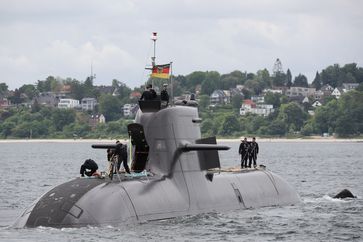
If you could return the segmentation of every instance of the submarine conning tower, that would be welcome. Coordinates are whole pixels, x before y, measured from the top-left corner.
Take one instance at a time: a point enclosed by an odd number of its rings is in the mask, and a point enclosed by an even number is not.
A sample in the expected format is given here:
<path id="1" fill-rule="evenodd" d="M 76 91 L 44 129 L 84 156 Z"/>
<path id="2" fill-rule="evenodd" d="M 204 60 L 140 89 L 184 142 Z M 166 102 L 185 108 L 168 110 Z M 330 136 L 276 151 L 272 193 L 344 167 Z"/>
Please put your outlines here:
<path id="1" fill-rule="evenodd" d="M 191 106 L 172 106 L 161 109 L 158 108 L 152 109 L 143 108 L 143 104 L 140 100 L 140 108 L 135 117 L 135 123 L 142 125 L 146 141 L 149 146 L 148 160 L 146 164 L 146 169 L 160 173 L 166 174 L 170 172 L 172 163 L 177 159 L 176 154 L 180 148 L 187 144 L 196 144 L 197 141 L 201 139 L 200 122 L 201 120 L 198 115 L 198 108 Z M 194 162 L 199 158 L 195 157 L 193 162 L 180 166 L 176 165 L 174 172 L 177 172 L 181 170 L 201 170 L 199 162 Z M 144 101 L 149 103 L 154 101 Z M 191 152 L 195 154 L 196 156 L 196 152 Z"/>

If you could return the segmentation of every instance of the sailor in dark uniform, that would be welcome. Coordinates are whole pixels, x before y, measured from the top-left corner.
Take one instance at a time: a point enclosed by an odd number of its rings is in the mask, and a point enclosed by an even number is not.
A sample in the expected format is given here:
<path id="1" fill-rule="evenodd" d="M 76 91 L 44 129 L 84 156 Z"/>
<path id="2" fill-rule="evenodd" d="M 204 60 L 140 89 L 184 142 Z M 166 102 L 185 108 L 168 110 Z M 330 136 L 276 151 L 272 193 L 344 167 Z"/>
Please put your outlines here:
<path id="1" fill-rule="evenodd" d="M 152 84 L 148 84 L 146 87 L 146 90 L 143 92 L 141 97 L 140 100 L 152 100 L 156 99 L 157 95 L 155 91 L 152 87 Z"/>
<path id="2" fill-rule="evenodd" d="M 164 107 L 167 107 L 169 102 L 169 95 L 167 91 L 167 86 L 169 85 L 165 84 L 163 85 L 163 89 L 160 94 L 160 98 L 162 103 Z"/>
<path id="3" fill-rule="evenodd" d="M 117 139 L 116 144 L 115 153 L 117 156 L 117 170 L 119 170 L 121 165 L 122 162 L 124 167 L 124 168 L 126 172 L 130 174 L 130 170 L 127 161 L 127 146 L 123 144 L 119 141 Z"/>
<path id="4" fill-rule="evenodd" d="M 85 177 L 84 176 L 85 173 L 88 177 L 95 176 L 93 175 L 99 176 L 99 173 L 97 171 L 98 167 L 97 163 L 94 160 L 90 159 L 86 159 L 83 165 L 81 165 L 80 171 L 81 177 Z"/>
<path id="5" fill-rule="evenodd" d="M 254 168 L 255 167 L 257 166 L 256 162 L 257 158 L 257 155 L 259 151 L 259 147 L 257 142 L 256 141 L 255 137 L 253 137 L 252 142 L 249 143 L 248 156 L 249 154 L 249 166 L 247 167 L 251 168 L 251 164 L 253 159 Z"/>
<path id="6" fill-rule="evenodd" d="M 245 139 L 241 140 L 241 143 L 239 147 L 239 153 L 241 156 L 241 168 L 245 168 L 247 167 L 248 151 L 248 145 L 249 147 L 247 140 L 247 138 L 243 138 Z"/>

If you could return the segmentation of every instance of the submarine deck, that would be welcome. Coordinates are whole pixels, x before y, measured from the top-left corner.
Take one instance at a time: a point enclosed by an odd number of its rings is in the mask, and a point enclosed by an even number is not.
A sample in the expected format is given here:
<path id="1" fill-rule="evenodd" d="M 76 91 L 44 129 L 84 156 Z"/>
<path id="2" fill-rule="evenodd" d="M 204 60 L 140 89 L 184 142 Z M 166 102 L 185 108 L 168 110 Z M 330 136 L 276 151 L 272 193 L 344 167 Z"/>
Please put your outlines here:
<path id="1" fill-rule="evenodd" d="M 102 178 L 96 177 L 97 176 L 89 177 L 83 177 L 79 179 L 96 179 L 103 180 L 108 182 L 113 181 L 117 182 L 121 181 L 136 180 L 140 180 L 159 179 L 163 177 L 163 176 L 144 170 L 144 171 L 139 173 L 131 172 L 131 174 L 129 174 L 123 171 L 121 171 L 117 174 L 113 174 L 113 179 L 111 179 L 107 174 L 106 176 L 104 172 L 102 172 Z M 250 168 L 242 168 L 239 166 L 234 166 L 236 167 L 231 167 L 215 168 L 206 170 L 207 173 L 219 174 L 230 173 L 246 173 L 256 171 L 265 171 L 267 167 L 263 166 L 257 166 L 255 169 L 254 167 Z"/>

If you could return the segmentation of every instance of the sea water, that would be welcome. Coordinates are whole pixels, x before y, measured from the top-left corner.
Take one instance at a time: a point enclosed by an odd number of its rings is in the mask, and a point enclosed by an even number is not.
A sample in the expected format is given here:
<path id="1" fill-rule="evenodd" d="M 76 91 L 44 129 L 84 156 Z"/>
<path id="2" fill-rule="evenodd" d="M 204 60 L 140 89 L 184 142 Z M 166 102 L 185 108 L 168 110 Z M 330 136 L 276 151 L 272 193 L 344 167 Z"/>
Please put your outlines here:
<path id="1" fill-rule="evenodd" d="M 259 142 L 260 151 L 258 157 L 258 162 L 285 179 L 296 189 L 302 201 L 299 205 L 280 207 L 270 207 L 233 211 L 222 213 L 206 213 L 193 216 L 186 216 L 163 220 L 113 226 L 56 229 L 43 227 L 24 229 L 15 229 L 11 227 L 16 219 L 33 201 L 53 187 L 79 175 L 79 169 L 84 160 L 90 158 L 96 160 L 101 168 L 106 168 L 106 151 L 92 148 L 90 142 L 25 142 L 0 142 L 0 241 L 163 241 L 363 241 L 363 143 L 355 142 L 271 142 L 267 141 Z M 220 152 L 221 165 L 225 167 L 239 165 L 238 147 L 240 142 L 222 142 L 221 144 L 231 146 L 230 151 Z M 331 198 L 345 187 L 359 198 L 342 200 Z"/>

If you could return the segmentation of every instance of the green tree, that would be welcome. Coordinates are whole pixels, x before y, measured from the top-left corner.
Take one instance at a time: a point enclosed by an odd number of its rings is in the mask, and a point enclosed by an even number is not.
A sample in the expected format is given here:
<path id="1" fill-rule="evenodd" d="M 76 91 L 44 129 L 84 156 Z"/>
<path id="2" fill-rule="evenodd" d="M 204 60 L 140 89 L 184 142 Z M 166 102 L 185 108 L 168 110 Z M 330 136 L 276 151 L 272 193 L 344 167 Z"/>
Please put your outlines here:
<path id="1" fill-rule="evenodd" d="M 203 121 L 201 124 L 201 132 L 203 136 L 209 137 L 217 135 L 218 130 L 215 126 L 213 122 L 214 121 L 208 118 L 204 120 Z"/>
<path id="2" fill-rule="evenodd" d="M 292 85 L 292 75 L 290 69 L 288 69 L 286 75 L 286 85 L 289 89 Z"/>
<path id="3" fill-rule="evenodd" d="M 57 131 L 62 131 L 64 127 L 65 126 L 70 124 L 74 122 L 75 121 L 75 117 L 76 115 L 74 110 L 68 109 L 55 109 L 52 113 L 51 119 L 56 130 Z"/>
<path id="4" fill-rule="evenodd" d="M 8 87 L 6 83 L 0 83 L 0 95 L 5 95 L 8 91 Z"/>
<path id="5" fill-rule="evenodd" d="M 208 107 L 210 103 L 210 97 L 207 95 L 200 95 L 199 98 L 199 108 L 202 110 L 206 110 Z"/>
<path id="6" fill-rule="evenodd" d="M 315 131 L 313 119 L 310 120 L 304 124 L 303 128 L 301 130 L 301 134 L 307 136 L 314 134 Z"/>
<path id="7" fill-rule="evenodd" d="M 12 131 L 12 129 L 14 129 L 16 125 L 16 123 L 12 121 L 8 120 L 10 121 L 6 121 L 2 123 L 0 123 L 0 129 L 1 137 L 6 138 L 11 135 Z"/>
<path id="8" fill-rule="evenodd" d="M 294 125 L 298 131 L 299 130 L 300 130 L 306 120 L 308 116 L 307 115 L 297 103 L 293 102 L 286 104 L 282 104 L 279 110 L 278 119 L 283 121 L 288 125 Z"/>
<path id="9" fill-rule="evenodd" d="M 194 88 L 198 85 L 202 84 L 203 81 L 207 79 L 206 78 L 207 73 L 205 72 L 200 71 L 196 71 L 186 76 L 185 84 L 185 88 L 186 90 L 191 92 L 195 92 L 195 90 Z"/>
<path id="10" fill-rule="evenodd" d="M 227 116 L 224 119 L 221 132 L 219 132 L 223 135 L 231 135 L 235 132 L 238 132 L 239 130 L 239 123 L 235 115 L 232 114 Z"/>
<path id="11" fill-rule="evenodd" d="M 315 116 L 314 121 L 315 119 L 315 124 L 314 124 L 316 128 L 318 133 L 322 134 L 328 132 L 330 128 L 331 129 L 333 133 L 336 127 L 336 122 L 338 118 L 341 115 L 337 112 L 338 108 L 338 103 L 336 99 L 333 99 L 325 105 L 317 108 L 315 111 Z"/>
<path id="12" fill-rule="evenodd" d="M 323 70 L 322 70 L 321 74 L 321 78 L 322 82 L 323 85 L 328 84 L 335 88 L 336 86 L 337 88 L 339 84 L 339 80 L 340 66 L 337 64 L 332 65 L 334 66 L 329 66 Z"/>
<path id="13" fill-rule="evenodd" d="M 305 76 L 301 74 L 299 74 L 299 75 L 295 77 L 294 81 L 293 86 L 298 87 L 308 87 L 308 82 L 306 76 Z"/>
<path id="14" fill-rule="evenodd" d="M 363 116 L 363 92 L 355 91 L 351 91 L 341 96 L 338 102 L 339 114 L 336 124 L 336 128 L 335 130 L 338 135 L 343 136 L 355 135 L 363 132 L 363 122 L 362 124 Z"/>
<path id="15" fill-rule="evenodd" d="M 20 104 L 24 102 L 24 98 L 21 95 L 21 91 L 20 93 L 19 89 L 15 89 L 15 90 L 12 96 L 9 96 L 8 98 L 11 102 L 12 103 L 17 105 Z"/>
<path id="16" fill-rule="evenodd" d="M 243 101 L 243 96 L 241 95 L 237 95 L 239 94 L 233 96 L 231 101 L 232 105 L 232 106 L 234 109 L 239 111 L 239 110 L 241 107 L 241 105 Z"/>
<path id="17" fill-rule="evenodd" d="M 103 94 L 105 95 L 101 95 L 99 102 L 99 110 L 105 117 L 107 122 L 112 121 L 118 120 L 121 116 L 121 103 L 119 99 L 118 98 L 108 94 Z"/>
<path id="18" fill-rule="evenodd" d="M 278 87 L 281 86 L 285 86 L 286 84 L 286 79 L 287 81 L 286 74 L 282 72 L 277 72 L 277 74 L 276 72 L 272 78 L 272 83 L 273 85 Z"/>
<path id="19" fill-rule="evenodd" d="M 273 105 L 274 108 L 276 108 L 280 107 L 281 103 L 281 101 L 280 100 L 282 95 L 278 93 L 267 92 L 264 98 L 264 102 L 267 104 L 269 104 Z"/>
<path id="20" fill-rule="evenodd" d="M 286 134 L 287 130 L 287 128 L 286 123 L 282 120 L 277 119 L 270 123 L 269 127 L 268 125 L 269 134 L 272 135 L 277 135 L 281 136 Z"/>
<path id="21" fill-rule="evenodd" d="M 201 93 L 203 94 L 210 95 L 214 92 L 213 91 L 220 88 L 220 75 L 218 72 L 214 71 L 210 71 L 206 73 L 205 80 L 204 79 L 201 85 Z"/>
<path id="22" fill-rule="evenodd" d="M 320 90 L 322 86 L 321 78 L 319 72 L 316 72 L 316 75 L 312 83 L 312 87 L 316 88 L 316 90 Z"/>
<path id="23" fill-rule="evenodd" d="M 27 84 L 23 85 L 23 86 L 19 88 L 20 93 L 24 93 L 28 98 L 30 100 L 31 100 L 38 94 L 37 90 L 35 86 L 30 84 Z"/>
<path id="24" fill-rule="evenodd" d="M 82 84 L 77 80 L 74 79 L 69 83 L 71 87 L 71 98 L 78 100 L 80 100 L 85 97 L 85 89 L 84 89 Z"/>

